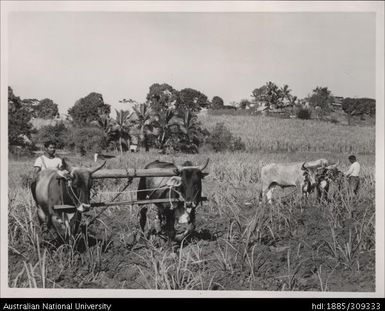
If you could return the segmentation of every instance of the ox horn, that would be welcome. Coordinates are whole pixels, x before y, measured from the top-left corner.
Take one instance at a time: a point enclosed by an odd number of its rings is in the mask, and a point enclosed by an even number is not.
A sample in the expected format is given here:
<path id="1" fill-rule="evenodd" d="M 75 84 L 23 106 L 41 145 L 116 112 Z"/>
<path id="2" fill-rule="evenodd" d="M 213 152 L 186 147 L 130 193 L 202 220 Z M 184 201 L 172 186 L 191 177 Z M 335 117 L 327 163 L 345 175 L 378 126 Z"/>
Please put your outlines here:
<path id="1" fill-rule="evenodd" d="M 330 165 L 325 168 L 328 169 L 328 170 L 337 168 L 338 164 L 339 166 L 339 160 L 337 163 L 333 164 Z"/>
<path id="2" fill-rule="evenodd" d="M 304 162 L 301 167 L 302 170 L 307 170 L 307 168 L 305 166 L 306 162 Z"/>
<path id="3" fill-rule="evenodd" d="M 209 162 L 209 158 L 208 158 L 205 163 L 204 165 L 198 166 L 177 166 L 177 168 L 180 172 L 181 171 L 188 169 L 197 169 L 201 171 L 203 171 L 207 166 Z"/>
<path id="4" fill-rule="evenodd" d="M 198 168 L 202 171 L 206 168 L 209 162 L 209 158 L 208 157 L 204 165 L 203 165 Z"/>
<path id="5" fill-rule="evenodd" d="M 104 167 L 107 161 L 104 161 L 101 165 L 95 168 L 90 170 L 91 175 L 97 171 Z"/>

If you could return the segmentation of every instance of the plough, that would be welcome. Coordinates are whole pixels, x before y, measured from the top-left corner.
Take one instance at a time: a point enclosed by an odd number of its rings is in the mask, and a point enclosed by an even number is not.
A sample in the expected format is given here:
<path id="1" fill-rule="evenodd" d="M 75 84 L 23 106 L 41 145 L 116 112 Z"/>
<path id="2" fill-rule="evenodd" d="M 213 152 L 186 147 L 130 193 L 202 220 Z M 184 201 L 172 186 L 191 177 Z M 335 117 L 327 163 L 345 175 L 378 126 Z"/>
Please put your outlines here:
<path id="1" fill-rule="evenodd" d="M 169 177 L 176 176 L 175 170 L 171 169 L 104 169 L 94 173 L 92 176 L 93 179 L 107 179 L 126 178 L 130 179 L 130 182 L 133 178 L 148 177 Z M 183 198 L 165 198 L 163 199 L 154 199 L 142 200 L 132 199 L 132 200 L 113 202 L 115 201 L 107 202 L 92 202 L 90 205 L 91 208 L 98 207 L 121 206 L 122 205 L 143 205 L 147 204 L 168 203 L 184 202 Z M 76 207 L 72 205 L 65 205 L 54 205 L 53 209 L 57 211 L 64 212 L 70 212 L 75 211 Z M 207 201 L 207 197 L 202 197 L 200 201 Z M 129 185 L 128 183 L 124 189 Z M 124 192 L 119 192 L 120 194 Z"/>

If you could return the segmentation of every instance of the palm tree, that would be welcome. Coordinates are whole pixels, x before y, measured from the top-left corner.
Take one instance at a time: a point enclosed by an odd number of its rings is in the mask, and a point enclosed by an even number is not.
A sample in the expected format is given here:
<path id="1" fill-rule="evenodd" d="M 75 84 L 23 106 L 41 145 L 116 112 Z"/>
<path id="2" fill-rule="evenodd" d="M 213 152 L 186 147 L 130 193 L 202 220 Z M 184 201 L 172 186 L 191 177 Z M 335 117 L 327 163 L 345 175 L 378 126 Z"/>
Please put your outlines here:
<path id="1" fill-rule="evenodd" d="M 281 98 L 281 91 L 276 84 L 270 81 L 266 84 L 267 88 L 267 99 L 269 104 L 269 108 L 271 108 L 271 106 L 276 107 L 278 106 L 279 99 Z"/>
<path id="2" fill-rule="evenodd" d="M 143 103 L 133 107 L 135 113 L 137 118 L 135 121 L 136 126 L 139 131 L 140 140 L 142 144 L 145 148 L 146 152 L 149 151 L 148 140 L 148 134 L 151 133 L 152 127 L 152 117 L 150 108 L 148 104 L 144 103 Z"/>
<path id="3" fill-rule="evenodd" d="M 170 138 L 172 129 L 179 126 L 179 124 L 175 122 L 171 122 L 174 116 L 174 112 L 171 110 L 166 110 L 158 113 L 154 120 L 152 124 L 158 131 L 159 132 L 158 137 L 159 148 L 164 150 L 164 147 Z"/>
<path id="4" fill-rule="evenodd" d="M 123 140 L 127 140 L 129 136 L 130 127 L 129 122 L 129 120 L 133 114 L 129 111 L 125 110 L 119 110 L 119 111 L 115 109 L 116 113 L 116 119 L 114 120 L 114 124 L 111 129 L 112 132 L 114 132 L 119 140 L 120 152 L 123 153 Z"/>
<path id="5" fill-rule="evenodd" d="M 194 114 L 187 110 L 184 114 L 184 116 L 182 120 L 182 122 L 179 126 L 180 131 L 184 134 L 185 138 L 181 142 L 190 150 L 194 152 L 198 152 L 200 129 L 200 124 L 197 120 L 197 118 Z"/>

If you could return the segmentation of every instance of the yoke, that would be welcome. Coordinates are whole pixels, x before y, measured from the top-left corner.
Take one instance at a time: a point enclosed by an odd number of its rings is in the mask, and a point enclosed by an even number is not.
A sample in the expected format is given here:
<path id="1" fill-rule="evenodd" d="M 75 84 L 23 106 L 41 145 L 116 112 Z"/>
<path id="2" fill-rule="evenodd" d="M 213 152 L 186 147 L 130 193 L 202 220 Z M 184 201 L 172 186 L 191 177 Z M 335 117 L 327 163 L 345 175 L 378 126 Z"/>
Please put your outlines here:
<path id="1" fill-rule="evenodd" d="M 92 179 L 132 178 L 149 177 L 168 177 L 177 176 L 175 169 L 160 169 L 156 168 L 154 169 L 103 169 L 96 172 L 92 175 Z M 91 208 L 96 207 L 105 207 L 126 205 L 130 206 L 135 205 L 156 204 L 161 203 L 180 203 L 184 202 L 183 198 L 167 198 L 163 199 L 155 199 L 139 200 L 135 199 L 127 201 L 113 202 L 91 202 Z M 54 205 L 53 209 L 57 211 L 68 212 L 70 213 L 75 211 L 76 207 L 71 205 Z M 207 197 L 202 197 L 201 202 L 207 201 Z M 63 177 L 57 177 L 60 179 L 66 179 Z"/>

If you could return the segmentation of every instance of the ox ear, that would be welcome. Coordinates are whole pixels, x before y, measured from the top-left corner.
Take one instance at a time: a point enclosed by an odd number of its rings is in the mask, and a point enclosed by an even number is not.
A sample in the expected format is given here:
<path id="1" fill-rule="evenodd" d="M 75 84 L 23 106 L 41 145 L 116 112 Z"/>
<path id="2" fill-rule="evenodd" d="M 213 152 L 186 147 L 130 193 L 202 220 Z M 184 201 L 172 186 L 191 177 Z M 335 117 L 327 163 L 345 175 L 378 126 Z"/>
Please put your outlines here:
<path id="1" fill-rule="evenodd" d="M 301 167 L 302 170 L 306 171 L 307 169 L 305 166 L 306 162 L 304 162 Z"/>
<path id="2" fill-rule="evenodd" d="M 92 174 L 104 167 L 107 161 L 104 161 L 101 165 L 93 169 L 89 169 L 90 171 L 91 176 Z"/>
<path id="3" fill-rule="evenodd" d="M 209 173 L 201 172 L 200 175 L 202 179 L 208 175 L 209 175 Z"/>
<path id="4" fill-rule="evenodd" d="M 177 168 L 176 169 L 175 167 L 174 172 L 176 176 L 180 176 L 181 171 Z"/>

